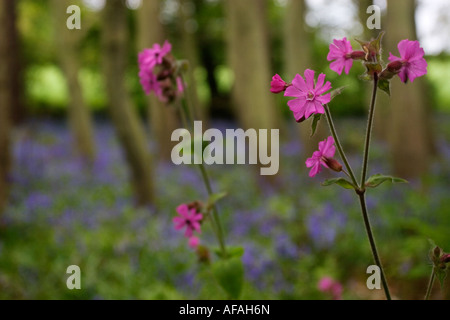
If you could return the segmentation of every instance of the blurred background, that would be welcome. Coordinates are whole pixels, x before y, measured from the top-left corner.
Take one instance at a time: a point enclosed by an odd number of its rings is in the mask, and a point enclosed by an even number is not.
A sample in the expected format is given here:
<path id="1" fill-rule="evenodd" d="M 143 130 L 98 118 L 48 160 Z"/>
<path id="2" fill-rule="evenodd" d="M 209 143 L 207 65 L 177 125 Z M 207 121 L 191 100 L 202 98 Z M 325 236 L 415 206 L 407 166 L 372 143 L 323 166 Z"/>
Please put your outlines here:
<path id="1" fill-rule="evenodd" d="M 356 197 L 348 190 L 320 187 L 328 172 L 310 180 L 304 163 L 329 132 L 324 122 L 311 140 L 309 123 L 296 124 L 283 96 L 269 93 L 271 77 L 278 72 L 287 82 L 307 68 L 326 73 L 334 88 L 348 86 L 330 105 L 353 168 L 360 167 L 371 85 L 358 80 L 365 68 L 356 62 L 349 75 L 339 76 L 330 69 L 326 57 L 331 39 L 347 37 L 357 49 L 356 39 L 369 40 L 380 32 L 366 27 L 368 5 L 380 6 L 385 62 L 390 52 L 398 56 L 397 44 L 401 39 L 419 40 L 426 53 L 428 75 L 404 86 L 397 77 L 392 81 L 391 96 L 379 93 L 369 174 L 382 173 L 409 179 L 409 185 L 383 186 L 368 193 L 368 203 L 379 248 L 393 294 L 400 299 L 423 299 L 431 268 L 428 256 L 429 238 L 450 252 L 450 168 L 450 84 L 450 2 L 445 0 L 337 0 L 122 0 L 0 0 L 0 299 L 225 299 L 207 268 L 188 247 L 182 234 L 174 230 L 171 220 L 178 204 L 208 198 L 195 166 L 174 166 L 170 159 L 172 130 L 181 127 L 177 105 L 163 105 L 153 96 L 145 96 L 138 80 L 137 52 L 168 39 L 172 44 L 175 58 L 189 60 L 188 94 L 196 109 L 197 118 L 215 128 L 280 128 L 280 172 L 272 179 L 261 178 L 258 168 L 240 165 L 209 166 L 215 191 L 230 191 L 220 206 L 229 245 L 243 245 L 246 277 L 243 299 L 332 299 L 316 285 L 325 275 L 343 284 L 343 299 L 383 299 L 382 291 L 366 289 L 366 267 L 373 264 Z M 81 8 L 81 30 L 66 29 L 67 7 L 74 4 Z M 80 265 L 82 290 L 67 290 L 67 266 Z M 212 250 L 216 243 L 207 223 L 200 240 Z M 436 283 L 432 296 L 435 300 L 450 298 L 449 282 L 442 291 Z"/>

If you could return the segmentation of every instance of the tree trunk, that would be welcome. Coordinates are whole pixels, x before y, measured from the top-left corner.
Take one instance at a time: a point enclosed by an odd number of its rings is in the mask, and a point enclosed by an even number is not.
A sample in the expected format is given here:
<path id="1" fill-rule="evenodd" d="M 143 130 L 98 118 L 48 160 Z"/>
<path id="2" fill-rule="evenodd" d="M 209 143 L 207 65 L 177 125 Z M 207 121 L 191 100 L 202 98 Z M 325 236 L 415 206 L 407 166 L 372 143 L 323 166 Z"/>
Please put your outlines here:
<path id="1" fill-rule="evenodd" d="M 179 127 L 179 123 L 177 110 L 171 106 L 167 106 L 163 103 L 159 101 L 155 95 L 151 94 L 148 98 L 148 121 L 153 139 L 156 141 L 159 158 L 169 160 L 171 156 L 171 150 L 174 145 L 171 141 L 172 132 Z M 156 43 L 162 44 L 165 40 L 163 27 L 160 22 L 159 18 L 160 12 L 161 0 L 153 0 L 151 1 L 143 1 L 141 8 L 139 9 L 138 26 L 139 33 L 138 42 L 139 51 L 152 46 Z"/>
<path id="2" fill-rule="evenodd" d="M 68 16 L 65 9 L 72 3 L 67 0 L 51 0 L 51 6 L 52 6 L 55 25 L 54 29 L 57 47 L 57 54 L 62 69 L 65 75 L 70 99 L 68 107 L 68 118 L 73 137 L 75 144 L 75 148 L 78 154 L 89 162 L 93 161 L 95 157 L 95 147 L 93 137 L 93 126 L 90 112 L 84 102 L 81 87 L 78 78 L 79 65 L 78 56 L 79 29 L 69 30 L 66 26 L 66 20 Z"/>
<path id="3" fill-rule="evenodd" d="M 190 0 L 180 0 L 179 17 L 179 27 L 181 36 L 183 52 L 184 52 L 185 56 L 179 58 L 185 59 L 189 61 L 189 68 L 186 80 L 188 85 L 187 92 L 194 108 L 194 114 L 196 119 L 204 121 L 204 127 L 208 125 L 205 123 L 208 119 L 207 112 L 204 105 L 201 104 L 198 96 L 195 75 L 195 70 L 199 63 L 198 45 L 196 35 L 196 30 L 190 30 L 190 25 L 194 18 L 195 4 Z"/>
<path id="4" fill-rule="evenodd" d="M 225 2 L 227 14 L 229 34 L 228 45 L 229 60 L 235 76 L 233 91 L 233 106 L 240 122 L 246 128 L 265 129 L 277 128 L 280 122 L 280 112 L 276 107 L 274 98 L 270 91 L 271 72 L 268 48 L 268 39 L 264 25 L 267 21 L 264 9 L 264 0 L 230 0 Z"/>
<path id="5" fill-rule="evenodd" d="M 103 26 L 102 31 L 103 63 L 108 102 L 111 115 L 119 140 L 122 145 L 132 176 L 132 181 L 138 205 L 144 205 L 151 204 L 153 200 L 152 167 L 150 154 L 149 154 L 144 130 L 140 122 L 136 111 L 132 106 L 125 85 L 125 77 L 128 58 L 127 51 L 128 45 L 127 10 L 121 0 L 108 0 L 104 9 L 102 20 Z"/>
<path id="6" fill-rule="evenodd" d="M 11 35 L 14 33 L 15 23 L 14 19 L 12 19 L 15 7 L 13 2 L 8 0 L 0 0 L 0 213 L 2 212 L 7 202 L 9 190 L 9 182 L 8 176 L 11 162 L 10 145 L 11 117 L 11 112 L 14 100 L 13 93 L 13 83 L 10 81 L 14 71 L 12 61 L 16 52 L 11 50 Z"/>
<path id="7" fill-rule="evenodd" d="M 289 0 L 286 10 L 284 37 L 285 57 L 285 81 L 291 81 L 297 73 L 303 76 L 305 70 L 309 68 L 312 69 L 312 55 L 310 46 L 311 40 L 306 30 L 305 18 L 307 8 L 304 0 Z M 323 140 L 330 133 L 324 117 L 318 124 L 315 136 L 311 139 L 311 128 L 309 120 L 301 124 L 297 125 L 304 148 L 305 154 L 310 155 L 317 149 L 319 141 Z M 291 121 L 294 121 L 293 116 Z"/>
<path id="8" fill-rule="evenodd" d="M 394 173 L 402 177 L 411 178 L 419 177 L 427 172 L 430 155 L 432 148 L 432 142 L 429 118 L 430 113 L 425 102 L 425 77 L 415 79 L 414 83 L 409 83 L 406 85 L 400 81 L 396 76 L 391 83 L 390 115 L 389 117 L 390 121 L 388 129 L 389 133 L 388 138 L 392 157 Z M 414 0 L 397 0 L 395 1 L 388 1 L 387 26 L 387 48 L 386 53 L 391 52 L 398 56 L 397 44 L 403 39 L 415 40 L 416 36 L 414 16 L 415 10 L 415 4 Z"/>

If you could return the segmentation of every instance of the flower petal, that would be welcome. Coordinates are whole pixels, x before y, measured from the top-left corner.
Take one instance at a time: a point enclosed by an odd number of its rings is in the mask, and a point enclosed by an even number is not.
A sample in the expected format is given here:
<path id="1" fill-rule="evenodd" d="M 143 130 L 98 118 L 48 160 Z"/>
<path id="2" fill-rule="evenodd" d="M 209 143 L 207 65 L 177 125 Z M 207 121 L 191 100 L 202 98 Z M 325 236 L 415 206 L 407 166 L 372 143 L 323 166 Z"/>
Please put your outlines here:
<path id="1" fill-rule="evenodd" d="M 321 172 L 321 168 L 320 163 L 318 163 L 314 165 L 310 171 L 309 176 L 310 178 L 314 177 Z"/>
<path id="2" fill-rule="evenodd" d="M 298 74 L 297 73 L 292 82 L 292 85 L 301 91 L 306 92 L 308 91 L 308 88 L 305 82 L 305 81 L 301 75 Z"/>
<path id="3" fill-rule="evenodd" d="M 291 100 L 290 99 L 287 103 L 291 111 L 296 112 L 300 112 L 304 114 L 304 109 L 306 102 L 306 98 L 304 97 L 299 97 L 299 98 Z"/>
<path id="4" fill-rule="evenodd" d="M 310 69 L 306 69 L 304 73 L 306 81 L 306 84 L 307 90 L 313 90 L 314 88 L 314 79 L 315 71 L 314 71 Z"/>

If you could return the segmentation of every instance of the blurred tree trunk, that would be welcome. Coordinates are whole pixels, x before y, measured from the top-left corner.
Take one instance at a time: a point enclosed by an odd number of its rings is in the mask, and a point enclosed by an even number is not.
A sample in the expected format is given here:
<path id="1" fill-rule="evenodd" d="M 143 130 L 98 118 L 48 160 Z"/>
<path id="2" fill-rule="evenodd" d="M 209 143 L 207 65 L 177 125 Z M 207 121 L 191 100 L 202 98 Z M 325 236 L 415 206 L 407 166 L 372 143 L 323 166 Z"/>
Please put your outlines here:
<path id="1" fill-rule="evenodd" d="M 402 177 L 410 178 L 419 177 L 427 172 L 430 155 L 432 151 L 432 140 L 429 116 L 431 113 L 427 105 L 425 97 L 426 89 L 425 85 L 426 81 L 425 77 L 415 79 L 414 83 L 409 83 L 406 85 L 400 81 L 396 76 L 391 83 L 390 116 L 383 121 L 390 121 L 388 129 L 389 134 L 388 138 L 393 162 L 394 173 Z M 415 19 L 414 20 L 415 9 L 415 0 L 388 1 L 387 26 L 388 33 L 386 35 L 387 50 L 384 52 L 391 52 L 399 57 L 397 45 L 401 39 L 416 40 Z"/>
<path id="2" fill-rule="evenodd" d="M 172 132 L 179 127 L 179 123 L 177 109 L 160 102 L 153 93 L 148 98 L 148 121 L 153 139 L 156 141 L 158 153 L 160 158 L 168 160 L 171 156 L 171 151 L 174 144 L 171 141 Z M 161 0 L 153 0 L 151 1 L 143 1 L 138 13 L 138 28 L 139 32 L 138 39 L 139 52 L 145 48 L 152 47 L 154 43 L 162 44 L 165 40 L 163 27 L 160 21 L 160 12 Z"/>
<path id="3" fill-rule="evenodd" d="M 117 134 L 124 151 L 132 176 L 132 181 L 138 205 L 144 205 L 153 203 L 153 187 L 151 158 L 149 153 L 144 130 L 140 122 L 136 111 L 131 104 L 125 84 L 126 68 L 128 60 L 127 49 L 129 44 L 128 43 L 127 9 L 121 0 L 108 0 L 104 9 L 102 20 L 103 25 L 102 30 L 103 63 L 108 103 L 113 122 L 115 126 Z"/>
<path id="4" fill-rule="evenodd" d="M 10 80 L 14 72 L 13 63 L 15 52 L 11 50 L 13 30 L 15 29 L 15 22 L 12 18 L 14 17 L 14 2 L 7 0 L 0 0 L 0 213 L 2 212 L 7 202 L 9 191 L 9 182 L 8 176 L 11 162 L 10 145 L 11 121 L 11 112 L 14 101 L 14 97 L 13 82 Z"/>
<path id="5" fill-rule="evenodd" d="M 83 99 L 82 91 L 78 77 L 79 67 L 80 69 L 78 50 L 78 45 L 81 33 L 78 29 L 69 30 L 66 26 L 66 22 L 68 15 L 65 10 L 71 5 L 71 1 L 67 0 L 51 0 L 55 26 L 54 26 L 56 42 L 57 54 L 61 67 L 65 75 L 70 99 L 68 107 L 68 117 L 69 123 L 75 143 L 75 148 L 78 154 L 91 163 L 95 157 L 95 146 L 93 138 L 93 127 L 91 115 Z"/>
<path id="6" fill-rule="evenodd" d="M 199 59 L 198 44 L 196 35 L 195 24 L 194 15 L 196 7 L 193 1 L 189 0 L 180 0 L 179 15 L 179 26 L 181 37 L 184 56 L 180 57 L 181 59 L 185 59 L 189 61 L 189 69 L 185 78 L 188 86 L 187 91 L 194 109 L 195 118 L 203 121 L 205 126 L 208 119 L 207 112 L 204 105 L 201 104 L 197 93 L 197 88 L 195 76 L 195 71 L 199 63 Z"/>
<path id="7" fill-rule="evenodd" d="M 10 115 L 12 124 L 20 124 L 26 117 L 26 108 L 23 99 L 24 93 L 22 72 L 23 68 L 23 64 L 21 58 L 19 33 L 16 26 L 17 16 L 17 1 L 7 1 L 6 8 L 8 14 L 6 18 L 9 30 L 8 39 L 9 37 L 9 51 L 11 52 L 11 56 L 9 60 L 11 71 L 10 77 L 9 78 L 11 89 L 12 108 L 10 110 L 11 114 Z"/>
<path id="8" fill-rule="evenodd" d="M 271 74 L 268 47 L 268 37 L 265 25 L 267 20 L 264 3 L 265 0 L 230 0 L 225 2 L 227 14 L 229 35 L 228 44 L 228 51 L 230 64 L 234 72 L 235 78 L 233 90 L 233 106 L 240 122 L 246 128 L 268 128 L 266 129 L 277 128 L 280 122 L 280 112 L 276 107 L 274 98 L 270 91 Z"/>
<path id="9" fill-rule="evenodd" d="M 285 55 L 285 81 L 290 82 L 297 73 L 303 76 L 306 69 L 312 69 L 312 62 L 311 40 L 306 29 L 305 19 L 307 7 L 304 0 L 289 0 L 286 10 L 284 37 Z M 311 139 L 311 128 L 309 120 L 297 126 L 301 137 L 305 152 L 308 155 L 312 154 L 317 148 L 319 141 L 324 139 L 330 133 L 326 123 L 325 118 L 319 122 L 315 136 Z M 293 116 L 291 121 L 294 121 Z"/>

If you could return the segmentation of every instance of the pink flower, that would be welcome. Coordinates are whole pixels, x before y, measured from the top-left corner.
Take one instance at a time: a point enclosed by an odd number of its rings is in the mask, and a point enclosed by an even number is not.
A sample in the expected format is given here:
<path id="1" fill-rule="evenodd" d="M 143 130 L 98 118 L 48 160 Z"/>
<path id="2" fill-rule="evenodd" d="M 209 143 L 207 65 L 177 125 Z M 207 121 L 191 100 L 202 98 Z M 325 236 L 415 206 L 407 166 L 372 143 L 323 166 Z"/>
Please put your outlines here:
<path id="1" fill-rule="evenodd" d="M 287 87 L 284 95 L 297 98 L 292 100 L 288 101 L 288 105 L 293 113 L 297 122 L 300 122 L 309 118 L 313 114 L 319 113 L 324 115 L 325 111 L 323 105 L 329 103 L 331 99 L 331 93 L 323 94 L 331 88 L 331 84 L 328 80 L 324 86 L 325 74 L 321 73 L 318 77 L 317 84 L 314 80 L 315 71 L 308 69 L 304 72 L 306 82 L 301 75 L 297 74 L 292 82 L 291 86 Z"/>
<path id="2" fill-rule="evenodd" d="M 272 77 L 271 86 L 270 92 L 277 94 L 282 92 L 285 91 L 288 86 L 291 86 L 285 82 L 277 73 L 276 75 Z"/>
<path id="3" fill-rule="evenodd" d="M 327 163 L 334 157 L 336 149 L 334 145 L 335 142 L 332 136 L 330 136 L 323 141 L 319 142 L 319 151 L 315 151 L 312 157 L 306 160 L 306 166 L 311 169 L 309 174 L 310 178 L 315 176 L 321 172 L 321 165 L 327 168 L 329 167 Z"/>
<path id="4" fill-rule="evenodd" d="M 399 42 L 398 47 L 399 52 L 401 57 L 399 58 L 390 53 L 389 60 L 392 62 L 399 61 L 403 64 L 400 69 L 399 76 L 402 82 L 406 83 L 409 79 L 412 83 L 415 78 L 422 76 L 427 74 L 427 63 L 424 58 L 424 50 L 420 46 L 419 41 L 411 41 L 406 39 Z"/>
<path id="5" fill-rule="evenodd" d="M 334 39 L 332 44 L 330 44 L 329 48 L 329 52 L 327 58 L 328 61 L 336 60 L 330 64 L 330 68 L 334 71 L 341 75 L 343 70 L 345 69 L 345 73 L 348 74 L 353 64 L 352 54 L 353 50 L 350 42 L 345 37 L 341 40 Z"/>
<path id="6" fill-rule="evenodd" d="M 194 249 L 198 247 L 200 241 L 198 237 L 192 236 L 191 238 L 190 236 L 188 243 L 190 247 Z"/>
<path id="7" fill-rule="evenodd" d="M 144 91 L 147 95 L 154 91 L 157 96 L 160 97 L 162 96 L 162 88 L 161 88 L 157 79 L 157 76 L 150 70 L 141 69 L 139 72 L 140 82 L 142 86 Z"/>
<path id="8" fill-rule="evenodd" d="M 173 222 L 176 230 L 181 230 L 186 226 L 185 237 L 192 238 L 194 231 L 201 234 L 201 227 L 200 223 L 204 216 L 200 213 L 194 208 L 189 209 L 188 205 L 183 204 L 178 206 L 176 210 L 180 216 L 173 218 Z M 196 240 L 191 240 L 194 241 Z"/>
<path id="9" fill-rule="evenodd" d="M 331 294 L 334 300 L 341 300 L 342 298 L 342 293 L 343 289 L 341 284 L 338 282 L 329 277 L 324 277 L 319 281 L 318 285 L 318 289 L 322 292 L 326 293 Z"/>
<path id="10" fill-rule="evenodd" d="M 172 47 L 170 43 L 166 40 L 162 47 L 157 43 L 154 44 L 152 48 L 143 50 L 138 56 L 139 66 L 152 70 L 157 65 L 162 64 L 164 56 L 165 56 L 171 51 Z"/>

